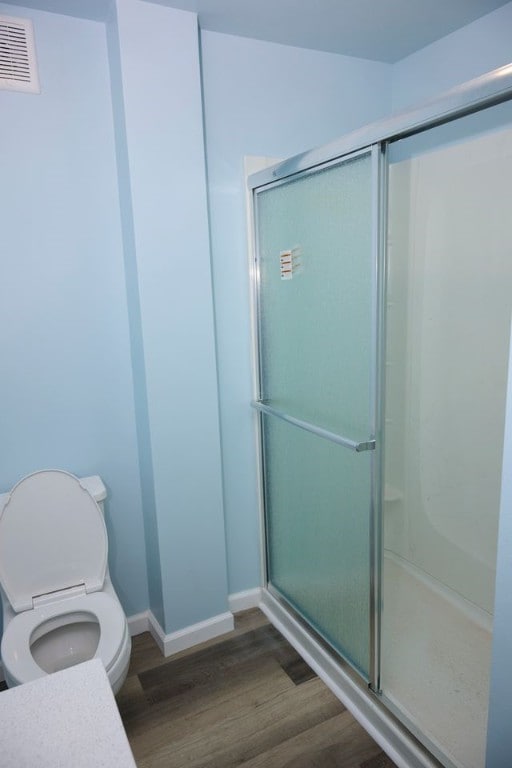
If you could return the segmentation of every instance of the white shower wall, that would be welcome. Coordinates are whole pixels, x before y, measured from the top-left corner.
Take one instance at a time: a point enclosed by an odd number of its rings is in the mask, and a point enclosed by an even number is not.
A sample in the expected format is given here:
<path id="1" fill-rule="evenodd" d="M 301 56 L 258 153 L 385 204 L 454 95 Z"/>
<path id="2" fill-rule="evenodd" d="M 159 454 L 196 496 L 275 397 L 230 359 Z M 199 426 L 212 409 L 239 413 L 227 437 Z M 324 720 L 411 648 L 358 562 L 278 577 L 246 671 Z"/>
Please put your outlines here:
<path id="1" fill-rule="evenodd" d="M 510 212 L 512 165 L 512 130 L 502 130 L 390 165 L 389 255 L 390 259 L 387 332 L 386 463 L 386 494 L 384 510 L 385 548 L 436 579 L 491 616 L 493 608 L 497 533 L 512 292 L 512 223 Z"/>
<path id="2" fill-rule="evenodd" d="M 512 298 L 512 218 L 510 214 L 512 167 L 512 128 L 437 147 L 429 140 L 418 153 L 413 145 L 399 144 L 390 151 L 386 355 L 384 536 L 381 685 L 385 699 L 446 764 L 464 768 L 483 768 L 485 756 L 497 543 Z"/>

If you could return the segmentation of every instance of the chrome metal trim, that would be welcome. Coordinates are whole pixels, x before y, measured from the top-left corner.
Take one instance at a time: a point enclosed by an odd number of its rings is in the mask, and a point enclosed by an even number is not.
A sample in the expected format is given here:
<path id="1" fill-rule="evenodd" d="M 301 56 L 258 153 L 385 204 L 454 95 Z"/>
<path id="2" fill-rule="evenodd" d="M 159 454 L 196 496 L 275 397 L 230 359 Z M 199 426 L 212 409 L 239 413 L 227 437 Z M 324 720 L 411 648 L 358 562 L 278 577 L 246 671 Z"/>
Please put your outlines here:
<path id="1" fill-rule="evenodd" d="M 256 316 L 255 321 L 256 348 L 255 365 L 255 379 L 256 397 L 259 401 L 262 397 L 262 358 L 261 331 L 261 305 L 260 296 L 261 292 L 260 285 L 261 281 L 259 253 L 258 200 L 255 190 L 251 190 L 252 198 L 253 222 L 253 270 L 252 274 L 253 282 L 253 297 Z M 257 413 L 256 437 L 258 442 L 258 472 L 260 507 L 260 540 L 263 548 L 261 554 L 260 561 L 262 584 L 268 584 L 269 564 L 268 560 L 269 554 L 268 527 L 267 525 L 265 482 L 266 472 L 266 461 L 263 434 L 262 413 Z"/>
<path id="2" fill-rule="evenodd" d="M 361 149 L 389 140 L 404 137 L 425 129 L 453 120 L 480 109 L 492 106 L 512 98 L 512 63 L 467 82 L 447 92 L 439 98 L 409 111 L 379 121 L 352 132 L 333 142 L 297 155 L 263 171 L 250 176 L 248 182 L 253 189 L 290 176 Z"/>
<path id="3" fill-rule="evenodd" d="M 304 177 L 316 173 L 321 172 L 331 167 L 338 166 L 356 159 L 360 157 L 371 153 L 371 147 L 366 146 L 340 156 L 327 158 L 320 163 L 310 167 L 309 166 L 293 174 L 288 174 L 282 178 L 272 180 L 263 187 L 252 187 L 253 191 L 256 195 L 269 189 L 273 189 L 279 186 L 300 180 Z M 261 173 L 265 173 L 277 166 L 273 166 L 248 177 L 249 184 L 253 178 Z M 288 162 L 287 160 L 282 162 Z"/>
<path id="4" fill-rule="evenodd" d="M 254 262 L 253 266 L 254 270 L 253 275 L 255 296 L 257 349 L 256 366 L 257 388 L 257 399 L 263 398 L 262 389 L 262 355 L 261 340 L 262 336 L 261 331 L 261 282 L 260 261 L 259 226 L 258 197 L 255 190 L 252 191 L 253 205 L 254 243 Z"/>
<path id="5" fill-rule="evenodd" d="M 273 416 L 316 435 L 357 452 L 371 451 L 375 449 L 375 440 L 371 439 L 367 441 L 360 442 L 349 439 L 305 421 L 296 418 L 270 406 L 259 400 L 251 401 L 251 406 L 263 413 Z"/>
<path id="6" fill-rule="evenodd" d="M 371 176 L 372 216 L 371 232 L 372 238 L 371 319 L 369 413 L 372 434 L 377 435 L 376 428 L 377 398 L 378 314 L 379 316 L 378 303 L 380 274 L 379 265 L 379 238 L 381 219 L 380 211 L 381 203 L 381 174 L 380 145 L 373 145 L 371 159 L 372 165 Z M 369 540 L 369 647 L 368 651 L 369 667 L 369 681 L 372 689 L 377 691 L 378 667 L 378 645 L 376 638 L 379 632 L 379 616 L 376 610 L 379 576 L 375 568 L 374 550 L 376 545 L 375 541 L 376 519 L 376 462 L 374 453 L 371 460 L 370 477 Z"/>
<path id="7" fill-rule="evenodd" d="M 372 459 L 370 538 L 370 593 L 371 597 L 370 614 L 370 684 L 373 691 L 380 694 L 381 644 L 382 570 L 383 490 L 383 435 L 385 392 L 385 321 L 387 245 L 387 196 L 388 174 L 387 149 L 386 144 L 380 144 L 376 158 L 377 170 L 377 183 L 375 191 L 375 212 L 373 242 L 375 262 L 375 317 L 374 358 L 375 366 L 372 395 L 374 403 L 374 432 L 376 439 L 376 449 Z"/>

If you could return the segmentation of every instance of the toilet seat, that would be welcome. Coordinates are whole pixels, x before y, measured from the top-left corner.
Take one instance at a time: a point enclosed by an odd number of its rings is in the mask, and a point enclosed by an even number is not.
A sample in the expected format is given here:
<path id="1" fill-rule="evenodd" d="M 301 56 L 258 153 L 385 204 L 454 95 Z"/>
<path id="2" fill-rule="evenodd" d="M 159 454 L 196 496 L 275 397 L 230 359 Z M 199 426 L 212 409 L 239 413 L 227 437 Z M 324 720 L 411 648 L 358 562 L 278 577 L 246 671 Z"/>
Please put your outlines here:
<path id="1" fill-rule="evenodd" d="M 54 618 L 62 618 L 71 613 L 89 613 L 99 625 L 99 643 L 93 658 L 100 658 L 107 672 L 115 662 L 123 645 L 126 621 L 123 611 L 117 599 L 104 592 L 95 592 L 66 598 L 17 614 L 5 629 L 1 644 L 1 653 L 3 664 L 11 676 L 21 683 L 43 677 L 47 674 L 34 660 L 31 650 L 31 640 L 35 631 L 42 623 Z"/>

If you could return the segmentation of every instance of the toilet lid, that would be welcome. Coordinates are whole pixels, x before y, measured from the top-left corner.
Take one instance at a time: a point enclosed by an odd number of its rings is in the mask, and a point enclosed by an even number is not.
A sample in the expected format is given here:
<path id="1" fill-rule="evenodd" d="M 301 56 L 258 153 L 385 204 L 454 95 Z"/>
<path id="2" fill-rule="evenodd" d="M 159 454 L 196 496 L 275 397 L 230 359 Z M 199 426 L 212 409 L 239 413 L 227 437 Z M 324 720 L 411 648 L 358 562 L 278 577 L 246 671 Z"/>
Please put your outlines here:
<path id="1" fill-rule="evenodd" d="M 24 478 L 13 488 L 0 515 L 0 582 L 15 612 L 32 609 L 34 597 L 82 584 L 88 593 L 102 588 L 105 576 L 107 560 L 107 537 L 103 514 L 94 499 L 75 476 L 61 470 L 49 470 L 34 473 Z"/>

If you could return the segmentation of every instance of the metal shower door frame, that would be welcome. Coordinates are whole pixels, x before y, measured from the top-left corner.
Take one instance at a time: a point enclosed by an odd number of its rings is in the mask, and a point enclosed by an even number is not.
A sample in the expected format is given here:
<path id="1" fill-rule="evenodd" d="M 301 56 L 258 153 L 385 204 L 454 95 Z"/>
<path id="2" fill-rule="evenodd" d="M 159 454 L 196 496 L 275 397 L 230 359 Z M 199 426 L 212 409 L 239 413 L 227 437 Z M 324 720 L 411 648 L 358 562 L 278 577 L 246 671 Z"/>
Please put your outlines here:
<path id="1" fill-rule="evenodd" d="M 284 421 L 355 452 L 371 451 L 369 525 L 370 529 L 369 549 L 370 553 L 369 587 L 370 591 L 369 620 L 369 683 L 373 690 L 378 691 L 380 675 L 380 610 L 381 588 L 380 582 L 381 536 L 381 485 L 382 467 L 379 423 L 381 409 L 378 395 L 383 378 L 382 362 L 383 358 L 382 344 L 384 337 L 380 329 L 380 319 L 384 316 L 382 301 L 385 295 L 383 253 L 380 232 L 385 223 L 385 205 L 386 173 L 385 146 L 379 143 L 331 159 L 253 188 L 254 245 L 253 300 L 256 315 L 255 324 L 257 357 L 256 362 L 256 393 L 251 405 L 259 415 L 258 422 L 258 440 L 260 455 L 260 494 L 262 509 L 262 541 L 267 553 L 268 549 L 264 488 L 265 482 L 265 455 L 262 435 L 264 414 Z M 370 434 L 363 441 L 356 441 L 291 416 L 268 405 L 262 397 L 262 365 L 260 281 L 258 227 L 258 193 L 301 179 L 328 168 L 337 167 L 363 156 L 369 156 L 371 160 L 372 269 L 371 302 L 371 323 L 369 400 Z M 283 597 L 269 584 L 268 569 L 268 559 L 265 555 L 263 559 L 263 579 L 265 587 L 279 600 Z M 339 653 L 340 661 L 349 664 Z"/>

